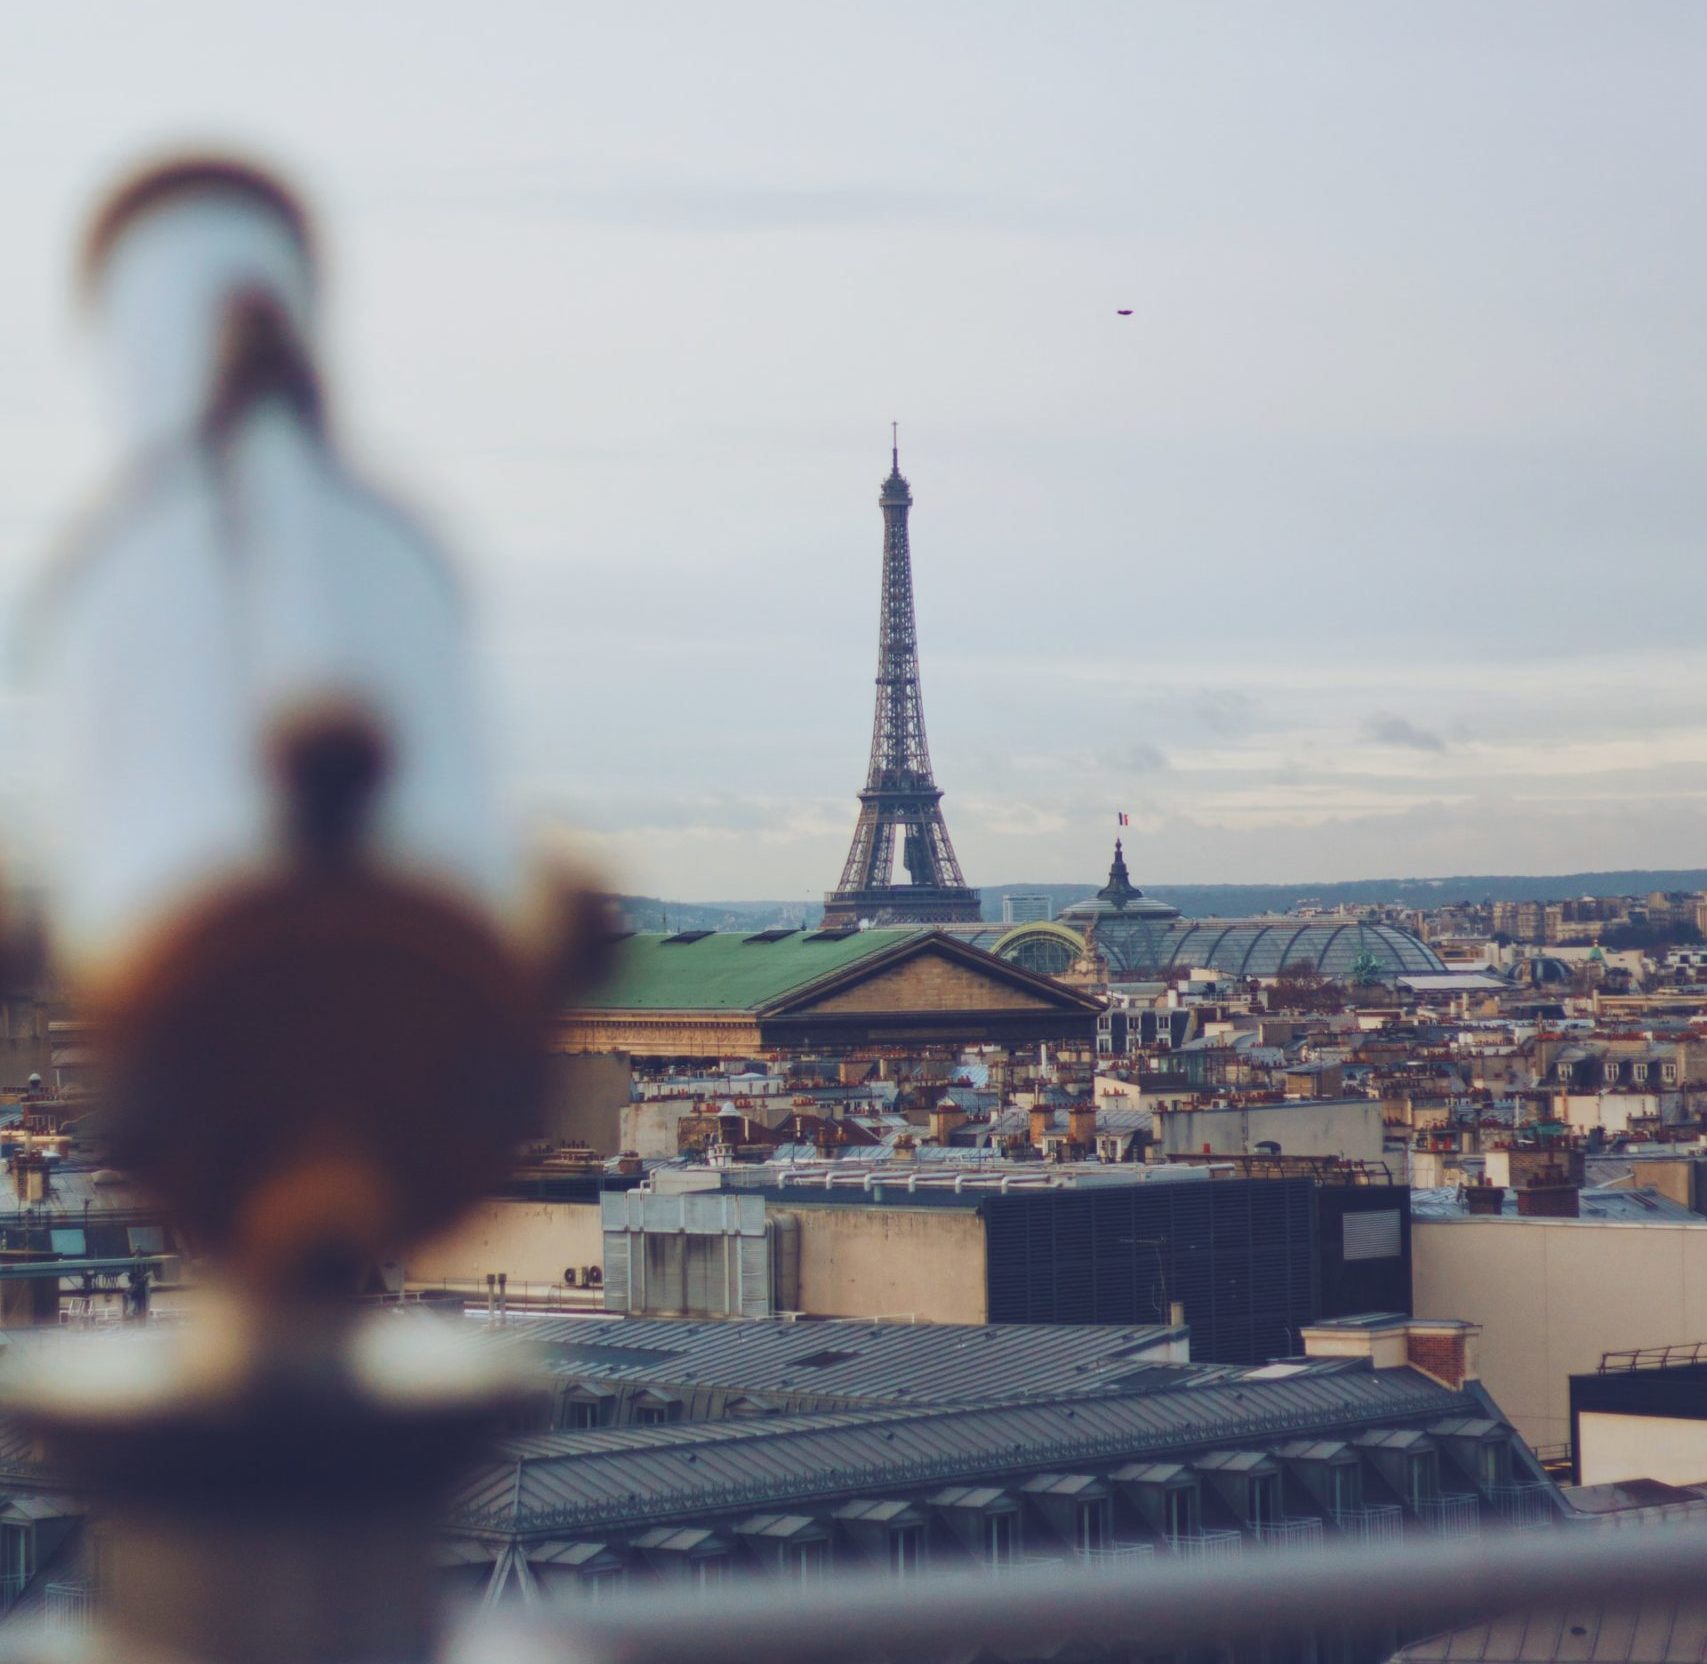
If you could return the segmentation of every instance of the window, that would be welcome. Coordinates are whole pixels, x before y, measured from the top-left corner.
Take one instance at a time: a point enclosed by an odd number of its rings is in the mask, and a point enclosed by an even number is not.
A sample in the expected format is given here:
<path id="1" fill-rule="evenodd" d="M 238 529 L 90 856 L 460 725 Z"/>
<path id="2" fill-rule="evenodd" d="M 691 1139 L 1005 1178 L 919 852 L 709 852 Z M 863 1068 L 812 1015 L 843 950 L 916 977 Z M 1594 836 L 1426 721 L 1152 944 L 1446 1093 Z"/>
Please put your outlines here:
<path id="1" fill-rule="evenodd" d="M 616 1598 L 621 1594 L 625 1575 L 620 1567 L 611 1567 L 583 1574 L 581 1579 L 583 1591 L 592 1601 L 608 1601 Z"/>
<path id="2" fill-rule="evenodd" d="M 1330 1468 L 1330 1484 L 1331 1510 L 1336 1515 L 1359 1508 L 1362 1502 L 1361 1479 L 1361 1469 L 1356 1463 L 1338 1463 Z"/>
<path id="3" fill-rule="evenodd" d="M 0 1610 L 10 1606 L 21 1594 L 25 1585 L 34 1572 L 34 1535 L 32 1527 L 25 1525 L 7 1525 L 0 1528 Z"/>
<path id="4" fill-rule="evenodd" d="M 663 1425 L 672 1422 L 676 1419 L 679 1406 L 672 1404 L 648 1403 L 635 1405 L 633 1420 L 635 1425 L 642 1426 Z"/>
<path id="5" fill-rule="evenodd" d="M 1106 1546 L 1108 1536 L 1107 1505 L 1101 1500 L 1081 1504 L 1077 1511 L 1077 1549 L 1082 1553 L 1094 1552 Z"/>
<path id="6" fill-rule="evenodd" d="M 922 1568 L 922 1532 L 915 1526 L 894 1528 L 889 1534 L 889 1560 L 891 1572 L 899 1578 L 912 1578 L 918 1576 Z"/>
<path id="7" fill-rule="evenodd" d="M 1195 1487 L 1177 1487 L 1166 1492 L 1165 1511 L 1166 1533 L 1170 1539 L 1195 1536 L 1198 1528 L 1198 1496 Z"/>
<path id="8" fill-rule="evenodd" d="M 1478 1457 L 1480 1482 L 1484 1490 L 1506 1485 L 1511 1482 L 1510 1456 L 1509 1445 L 1505 1440 L 1486 1442 L 1479 1447 Z"/>
<path id="9" fill-rule="evenodd" d="M 1666 1084 L 1675 1084 L 1678 1077 L 1677 1065 L 1671 1061 L 1661 1065 L 1662 1081 Z"/>
<path id="10" fill-rule="evenodd" d="M 1419 1510 L 1424 1502 L 1431 1500 L 1438 1494 L 1438 1467 L 1437 1452 L 1431 1451 L 1412 1452 L 1407 1459 L 1407 1485 L 1408 1497 L 1413 1509 Z"/>
<path id="11" fill-rule="evenodd" d="M 695 1585 L 701 1588 L 719 1587 L 728 1581 L 730 1565 L 728 1557 L 723 1555 L 706 1555 L 693 1560 L 690 1567 L 692 1579 Z"/>
<path id="12" fill-rule="evenodd" d="M 1278 1479 L 1272 1475 L 1253 1476 L 1249 1481 L 1248 1500 L 1248 1523 L 1254 1526 L 1266 1526 L 1278 1523 L 1280 1515 Z"/>
<path id="13" fill-rule="evenodd" d="M 985 1520 L 985 1544 L 988 1561 L 991 1565 L 1000 1566 L 1012 1564 L 1017 1558 L 1017 1526 L 1014 1514 L 1010 1512 L 991 1515 Z"/>
<path id="14" fill-rule="evenodd" d="M 822 1580 L 828 1563 L 828 1544 L 822 1540 L 801 1542 L 793 1547 L 791 1571 L 801 1583 L 814 1583 Z"/>
<path id="15" fill-rule="evenodd" d="M 560 1430 L 581 1430 L 595 1428 L 601 1424 L 599 1403 L 592 1401 L 566 1399 L 559 1406 L 558 1426 Z"/>

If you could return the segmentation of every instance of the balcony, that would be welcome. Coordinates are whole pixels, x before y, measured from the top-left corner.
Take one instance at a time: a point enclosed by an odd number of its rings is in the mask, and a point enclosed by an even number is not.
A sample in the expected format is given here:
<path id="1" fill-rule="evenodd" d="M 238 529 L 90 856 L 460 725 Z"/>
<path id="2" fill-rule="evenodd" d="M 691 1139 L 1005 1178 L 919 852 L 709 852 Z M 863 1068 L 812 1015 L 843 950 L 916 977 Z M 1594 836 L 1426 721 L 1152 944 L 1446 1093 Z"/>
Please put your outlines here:
<path id="1" fill-rule="evenodd" d="M 1481 1527 L 1481 1511 L 1478 1497 L 1473 1494 L 1455 1494 L 1422 1499 L 1415 1505 L 1418 1518 L 1430 1533 L 1447 1538 L 1462 1538 L 1479 1534 Z"/>
<path id="2" fill-rule="evenodd" d="M 1556 1523 L 1557 1513 L 1552 1500 L 1552 1488 L 1544 1483 L 1530 1482 L 1489 1487 L 1487 1498 L 1507 1525 L 1520 1529 L 1543 1528 Z"/>
<path id="3" fill-rule="evenodd" d="M 1174 1554 L 1184 1558 L 1210 1560 L 1236 1559 L 1242 1554 L 1244 1539 L 1242 1533 L 1235 1531 L 1213 1530 L 1179 1534 L 1170 1539 L 1170 1546 Z"/>
<path id="4" fill-rule="evenodd" d="M 1253 1537 L 1262 1547 L 1296 1549 L 1321 1547 L 1324 1539 L 1323 1522 L 1319 1517 L 1288 1517 L 1280 1520 L 1260 1522 L 1253 1527 Z"/>
<path id="5" fill-rule="evenodd" d="M 1402 1538 L 1404 1531 L 1404 1511 L 1396 1505 L 1377 1505 L 1340 1509 L 1333 1515 L 1336 1528 L 1344 1536 L 1367 1543 L 1396 1542 Z"/>
<path id="6" fill-rule="evenodd" d="M 1080 1550 L 1077 1557 L 1079 1563 L 1090 1569 L 1107 1570 L 1121 1569 L 1132 1570 L 1154 1560 L 1156 1552 L 1151 1544 L 1111 1544 L 1100 1548 Z"/>
<path id="7" fill-rule="evenodd" d="M 45 1588 L 48 1626 L 57 1629 L 82 1629 L 88 1627 L 93 1615 L 94 1593 L 92 1586 L 88 1581 L 71 1581 L 49 1582 Z"/>

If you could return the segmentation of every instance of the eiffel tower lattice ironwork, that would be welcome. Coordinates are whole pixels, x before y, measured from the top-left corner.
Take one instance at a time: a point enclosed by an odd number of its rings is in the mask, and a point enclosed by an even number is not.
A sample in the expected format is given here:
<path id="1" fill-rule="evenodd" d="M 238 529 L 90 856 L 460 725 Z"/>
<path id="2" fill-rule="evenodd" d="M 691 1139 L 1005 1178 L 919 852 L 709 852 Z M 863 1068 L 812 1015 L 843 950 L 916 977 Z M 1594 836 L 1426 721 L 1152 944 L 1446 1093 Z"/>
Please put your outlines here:
<path id="1" fill-rule="evenodd" d="M 869 769 L 853 839 L 838 889 L 826 897 L 824 926 L 846 928 L 868 919 L 874 924 L 976 922 L 980 919 L 979 893 L 965 884 L 941 811 L 942 793 L 933 778 L 923 719 L 908 526 L 912 494 L 898 467 L 898 435 L 892 450 L 892 471 L 881 487 L 879 501 L 885 524 L 876 704 Z M 907 881 L 894 881 L 897 834 Z"/>

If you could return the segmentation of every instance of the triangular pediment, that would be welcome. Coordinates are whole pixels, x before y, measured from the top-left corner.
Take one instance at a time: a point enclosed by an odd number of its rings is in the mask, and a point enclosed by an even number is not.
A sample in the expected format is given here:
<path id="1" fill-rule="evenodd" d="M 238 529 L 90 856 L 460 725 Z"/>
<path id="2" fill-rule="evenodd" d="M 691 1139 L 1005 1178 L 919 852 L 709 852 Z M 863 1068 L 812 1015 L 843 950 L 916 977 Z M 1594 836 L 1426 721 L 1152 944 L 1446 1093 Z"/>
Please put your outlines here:
<path id="1" fill-rule="evenodd" d="M 913 1011 L 923 1013 L 1005 1011 L 1054 1011 L 1073 1007 L 1072 996 L 1056 999 L 1007 975 L 1001 962 L 973 963 L 938 946 L 932 945 L 839 978 L 833 987 L 816 993 L 811 989 L 787 1007 L 791 1014 Z"/>

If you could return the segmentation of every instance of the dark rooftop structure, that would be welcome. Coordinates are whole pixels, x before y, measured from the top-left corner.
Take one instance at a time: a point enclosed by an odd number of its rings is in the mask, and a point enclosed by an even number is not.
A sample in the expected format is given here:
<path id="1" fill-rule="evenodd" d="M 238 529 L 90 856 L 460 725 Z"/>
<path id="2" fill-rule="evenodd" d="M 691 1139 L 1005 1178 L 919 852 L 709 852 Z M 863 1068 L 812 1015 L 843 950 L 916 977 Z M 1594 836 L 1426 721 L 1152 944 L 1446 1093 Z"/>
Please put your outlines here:
<path id="1" fill-rule="evenodd" d="M 541 1354 L 552 1373 L 567 1382 L 569 1403 L 585 1388 L 597 1392 L 598 1415 L 559 1417 L 561 1425 L 600 1425 L 629 1418 L 645 1395 L 662 1396 L 685 1418 L 898 1406 L 917 1407 L 1000 1403 L 1070 1394 L 1106 1394 L 1153 1381 L 1204 1380 L 1230 1372 L 1223 1366 L 1190 1364 L 1184 1326 L 903 1324 L 856 1321 L 630 1319 L 617 1326 L 596 1318 L 569 1317 L 488 1329 L 492 1343 L 518 1342 Z"/>
<path id="2" fill-rule="evenodd" d="M 811 1578 L 838 1567 L 916 1571 L 926 1565 L 1007 1565 L 1030 1559 L 1134 1561 L 1158 1554 L 1224 1556 L 1280 1544 L 1471 1534 L 1507 1523 L 1544 1524 L 1562 1516 L 1559 1496 L 1474 1380 L 1453 1388 L 1413 1367 L 1373 1369 L 1366 1359 L 1298 1359 L 1246 1369 L 1141 1368 L 1114 1390 L 1066 1392 L 1015 1402 L 765 1413 L 515 1437 L 461 1488 L 447 1523 L 458 1571 L 469 1590 L 532 1599 L 653 1579 L 716 1582 L 743 1570 Z M 897 1365 L 891 1393 L 910 1381 L 924 1399 L 938 1338 L 920 1343 L 913 1371 Z M 765 1333 L 753 1342 L 787 1377 L 754 1370 L 754 1388 L 792 1378 L 802 1360 L 774 1356 L 782 1343 Z M 826 1327 L 845 1340 L 849 1325 L 792 1325 L 807 1332 Z M 640 1324 L 643 1340 L 671 1326 Z"/>

